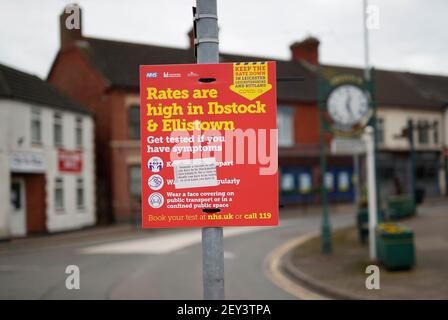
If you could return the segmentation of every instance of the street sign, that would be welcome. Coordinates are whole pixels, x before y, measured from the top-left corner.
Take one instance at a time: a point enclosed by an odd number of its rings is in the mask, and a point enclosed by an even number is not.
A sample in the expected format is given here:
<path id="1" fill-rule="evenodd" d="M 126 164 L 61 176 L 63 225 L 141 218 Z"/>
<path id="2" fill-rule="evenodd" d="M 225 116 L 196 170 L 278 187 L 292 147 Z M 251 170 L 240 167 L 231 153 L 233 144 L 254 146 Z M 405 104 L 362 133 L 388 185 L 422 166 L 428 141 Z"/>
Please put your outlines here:
<path id="1" fill-rule="evenodd" d="M 360 139 L 352 138 L 334 137 L 331 142 L 331 153 L 339 155 L 349 155 L 364 154 L 366 150 L 365 143 L 364 141 Z"/>
<path id="2" fill-rule="evenodd" d="M 143 228 L 242 226 L 278 225 L 278 173 L 276 115 L 276 77 L 275 62 L 246 62 L 240 63 L 140 66 L 141 119 L 142 219 Z"/>

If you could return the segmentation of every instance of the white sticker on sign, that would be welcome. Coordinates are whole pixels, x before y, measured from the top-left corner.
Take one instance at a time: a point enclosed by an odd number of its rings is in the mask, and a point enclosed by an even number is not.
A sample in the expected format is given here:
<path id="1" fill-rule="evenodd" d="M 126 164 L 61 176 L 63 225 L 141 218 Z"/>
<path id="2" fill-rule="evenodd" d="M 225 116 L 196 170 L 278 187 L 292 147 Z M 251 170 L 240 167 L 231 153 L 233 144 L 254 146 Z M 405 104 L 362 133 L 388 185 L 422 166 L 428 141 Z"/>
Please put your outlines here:
<path id="1" fill-rule="evenodd" d="M 174 176 L 174 182 L 176 189 L 189 188 L 213 186 L 217 186 L 218 184 L 216 166 L 216 159 L 212 157 L 208 158 L 177 160 L 173 160 Z"/>

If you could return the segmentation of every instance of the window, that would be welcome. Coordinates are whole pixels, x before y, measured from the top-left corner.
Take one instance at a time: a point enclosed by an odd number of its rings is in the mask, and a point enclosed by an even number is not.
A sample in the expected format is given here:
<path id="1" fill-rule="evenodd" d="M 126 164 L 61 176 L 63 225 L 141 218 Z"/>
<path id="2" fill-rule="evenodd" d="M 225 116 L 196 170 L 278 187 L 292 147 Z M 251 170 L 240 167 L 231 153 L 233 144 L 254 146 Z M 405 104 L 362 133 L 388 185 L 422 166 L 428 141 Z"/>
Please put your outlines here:
<path id="1" fill-rule="evenodd" d="M 420 165 L 416 167 L 415 172 L 416 178 L 420 180 L 420 179 L 424 179 L 425 177 L 425 167 L 421 165 Z"/>
<path id="2" fill-rule="evenodd" d="M 424 178 L 429 180 L 434 179 L 436 179 L 438 175 L 438 171 L 437 164 L 429 164 L 426 168 L 425 172 L 425 176 Z"/>
<path id="3" fill-rule="evenodd" d="M 11 185 L 11 203 L 13 207 L 14 210 L 20 210 L 22 207 L 22 191 L 21 184 L 17 182 L 12 182 Z"/>
<path id="4" fill-rule="evenodd" d="M 63 179 L 61 178 L 56 178 L 55 181 L 54 194 L 55 192 L 55 207 L 58 211 L 59 208 L 59 210 L 64 208 L 64 196 Z"/>
<path id="5" fill-rule="evenodd" d="M 377 142 L 380 144 L 384 143 L 384 119 L 382 118 L 378 118 L 377 121 L 376 125 L 377 133 Z"/>
<path id="6" fill-rule="evenodd" d="M 439 142 L 439 125 L 438 121 L 434 121 L 433 126 L 433 142 L 434 144 L 438 144 Z"/>
<path id="7" fill-rule="evenodd" d="M 349 176 L 348 172 L 347 172 L 341 171 L 343 172 L 339 172 L 338 177 L 338 191 L 341 192 L 346 192 L 348 191 L 350 186 L 349 183 Z"/>
<path id="8" fill-rule="evenodd" d="M 418 121 L 417 127 L 418 137 L 418 142 L 421 144 L 427 144 L 429 141 L 429 125 L 428 121 Z"/>
<path id="9" fill-rule="evenodd" d="M 299 189 L 301 194 L 306 194 L 310 192 L 312 187 L 311 176 L 309 173 L 301 173 L 299 176 L 299 183 L 300 187 Z"/>
<path id="10" fill-rule="evenodd" d="M 76 117 L 75 132 L 76 145 L 78 148 L 82 148 L 83 146 L 83 127 L 82 118 L 78 117 L 77 119 Z"/>
<path id="11" fill-rule="evenodd" d="M 381 180 L 391 180 L 393 179 L 395 175 L 394 171 L 394 167 L 392 166 L 388 163 L 389 164 L 379 164 L 379 176 Z"/>
<path id="12" fill-rule="evenodd" d="M 324 184 L 327 190 L 331 192 L 332 191 L 334 190 L 334 177 L 333 173 L 327 171 L 324 177 Z"/>
<path id="13" fill-rule="evenodd" d="M 37 108 L 32 108 L 31 113 L 31 142 L 33 143 L 37 143 L 37 144 L 41 143 L 42 134 L 41 129 L 41 114 L 39 109 Z"/>
<path id="14" fill-rule="evenodd" d="M 137 198 L 141 196 L 141 170 L 139 165 L 135 165 L 130 167 L 129 172 L 129 179 L 130 179 L 129 183 L 130 187 L 130 192 L 131 196 Z"/>
<path id="15" fill-rule="evenodd" d="M 290 146 L 294 145 L 294 111 L 293 107 L 287 106 L 279 106 L 277 110 L 277 116 L 278 138 L 278 142 L 279 146 Z"/>
<path id="16" fill-rule="evenodd" d="M 134 106 L 130 106 L 128 113 L 129 121 L 129 134 L 131 139 L 140 139 L 140 109 L 138 105 L 132 105 Z"/>
<path id="17" fill-rule="evenodd" d="M 83 209 L 85 205 L 84 190 L 84 182 L 82 178 L 78 178 L 76 181 L 76 204 L 78 209 Z"/>
<path id="18" fill-rule="evenodd" d="M 54 122 L 53 126 L 54 136 L 54 144 L 57 146 L 61 146 L 63 142 L 62 122 L 62 118 L 61 114 L 56 113 L 55 115 L 54 113 Z"/>
<path id="19" fill-rule="evenodd" d="M 290 173 L 285 173 L 282 175 L 281 186 L 282 190 L 285 191 L 293 191 L 295 187 L 294 180 L 294 175 Z"/>

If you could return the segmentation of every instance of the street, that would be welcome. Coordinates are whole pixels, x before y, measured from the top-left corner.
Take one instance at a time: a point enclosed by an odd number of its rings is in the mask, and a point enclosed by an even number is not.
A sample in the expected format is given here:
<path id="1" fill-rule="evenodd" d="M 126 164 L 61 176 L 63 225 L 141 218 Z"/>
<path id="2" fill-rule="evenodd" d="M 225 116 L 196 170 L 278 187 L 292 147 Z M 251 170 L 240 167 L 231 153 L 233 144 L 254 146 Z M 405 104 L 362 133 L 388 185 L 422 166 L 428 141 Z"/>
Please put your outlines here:
<path id="1" fill-rule="evenodd" d="M 135 231 L 129 229 L 111 234 L 93 233 L 83 237 L 69 236 L 51 236 L 46 239 L 32 239 L 18 240 L 19 246 L 14 242 L 0 244 L 0 299 L 202 299 L 202 281 L 201 234 L 199 229 Z M 281 221 L 279 227 L 225 228 L 225 283 L 227 299 L 292 299 L 296 298 L 272 283 L 266 275 L 265 262 L 266 256 L 273 250 L 289 240 L 310 232 L 319 231 L 320 215 L 318 211 L 307 214 L 299 214 L 299 209 L 281 210 Z M 80 290 L 68 290 L 65 286 L 66 275 L 65 270 L 68 265 L 77 265 L 80 270 Z M 333 228 L 340 227 L 354 223 L 353 213 L 336 213 L 331 215 Z"/>

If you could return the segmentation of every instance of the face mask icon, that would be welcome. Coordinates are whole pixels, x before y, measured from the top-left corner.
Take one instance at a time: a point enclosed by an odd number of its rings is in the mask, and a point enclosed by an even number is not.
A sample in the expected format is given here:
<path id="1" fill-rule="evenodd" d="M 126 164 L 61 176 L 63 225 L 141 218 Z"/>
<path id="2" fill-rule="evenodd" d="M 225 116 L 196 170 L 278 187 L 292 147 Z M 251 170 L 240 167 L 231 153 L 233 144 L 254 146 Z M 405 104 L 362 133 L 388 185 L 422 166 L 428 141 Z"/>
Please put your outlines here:
<path id="1" fill-rule="evenodd" d="M 154 193 L 149 196 L 148 201 L 149 205 L 153 208 L 159 208 L 163 205 L 164 201 L 164 200 L 163 196 L 159 193 Z"/>
<path id="2" fill-rule="evenodd" d="M 163 178 L 159 175 L 155 174 L 156 175 L 152 175 L 148 180 L 148 186 L 153 190 L 158 190 L 162 188 L 164 184 L 164 182 Z"/>

